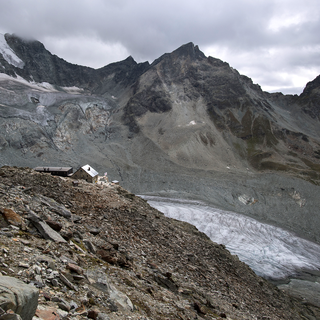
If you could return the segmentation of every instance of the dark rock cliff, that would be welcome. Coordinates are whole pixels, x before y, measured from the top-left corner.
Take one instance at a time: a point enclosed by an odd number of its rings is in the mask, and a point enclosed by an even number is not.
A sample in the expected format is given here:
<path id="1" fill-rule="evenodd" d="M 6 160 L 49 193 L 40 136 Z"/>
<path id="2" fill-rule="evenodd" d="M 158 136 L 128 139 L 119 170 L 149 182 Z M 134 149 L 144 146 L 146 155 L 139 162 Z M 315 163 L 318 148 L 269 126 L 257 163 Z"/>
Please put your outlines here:
<path id="1" fill-rule="evenodd" d="M 19 68 L 11 65 L 3 59 L 2 62 L 5 67 L 5 73 L 14 76 L 16 74 L 29 81 L 42 82 L 48 82 L 59 86 L 66 87 L 78 86 L 92 91 L 102 95 L 105 91 L 112 89 L 118 85 L 122 84 L 122 89 L 133 84 L 143 71 L 148 67 L 149 63 L 137 64 L 131 56 L 121 62 L 113 63 L 105 67 L 96 70 L 92 68 L 72 64 L 52 54 L 45 48 L 43 44 L 38 41 L 32 40 L 25 40 L 15 35 L 6 34 L 5 38 L 8 44 L 18 56 L 25 64 L 23 68 Z M 107 82 L 112 75 L 111 83 Z"/>

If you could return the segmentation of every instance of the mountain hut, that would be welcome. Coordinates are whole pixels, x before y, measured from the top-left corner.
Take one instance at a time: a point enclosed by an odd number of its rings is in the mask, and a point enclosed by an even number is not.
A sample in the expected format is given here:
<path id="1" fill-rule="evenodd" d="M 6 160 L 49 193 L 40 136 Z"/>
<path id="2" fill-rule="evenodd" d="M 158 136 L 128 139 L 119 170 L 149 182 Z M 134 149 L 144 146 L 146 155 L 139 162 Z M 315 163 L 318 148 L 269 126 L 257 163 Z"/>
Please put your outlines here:
<path id="1" fill-rule="evenodd" d="M 98 172 L 89 165 L 88 164 L 78 169 L 72 176 L 72 178 L 77 179 L 82 179 L 87 181 L 88 182 L 93 183 L 97 183 L 98 181 Z"/>

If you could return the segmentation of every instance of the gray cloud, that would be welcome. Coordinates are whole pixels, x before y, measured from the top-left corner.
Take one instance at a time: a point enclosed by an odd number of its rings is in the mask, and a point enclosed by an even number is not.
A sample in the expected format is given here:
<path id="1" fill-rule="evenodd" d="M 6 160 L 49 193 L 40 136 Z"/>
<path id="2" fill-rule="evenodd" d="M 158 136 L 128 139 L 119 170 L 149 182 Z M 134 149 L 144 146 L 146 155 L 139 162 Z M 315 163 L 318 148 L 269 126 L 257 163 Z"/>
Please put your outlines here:
<path id="1" fill-rule="evenodd" d="M 97 68 L 112 62 L 124 59 L 131 54 L 138 62 L 147 60 L 151 62 L 164 53 L 172 51 L 181 45 L 191 41 L 198 45 L 204 53 L 226 61 L 240 72 L 250 77 L 264 89 L 273 91 L 279 89 L 294 93 L 300 93 L 305 84 L 320 74 L 320 35 L 320 7 L 317 0 L 307 0 L 303 2 L 295 0 L 227 0 L 223 1 L 207 0 L 164 0 L 160 2 L 152 0 L 16 0 L 8 1 L 0 0 L 1 7 L 0 18 L 0 32 L 15 33 L 37 39 L 45 44 L 47 49 L 68 61 Z"/>

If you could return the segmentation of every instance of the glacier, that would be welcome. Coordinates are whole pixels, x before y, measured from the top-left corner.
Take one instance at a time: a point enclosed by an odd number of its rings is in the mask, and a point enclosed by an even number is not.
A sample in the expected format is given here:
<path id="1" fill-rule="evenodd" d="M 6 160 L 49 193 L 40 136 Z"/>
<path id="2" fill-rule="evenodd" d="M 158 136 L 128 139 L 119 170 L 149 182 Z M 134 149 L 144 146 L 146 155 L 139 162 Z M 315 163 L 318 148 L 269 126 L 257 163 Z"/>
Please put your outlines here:
<path id="1" fill-rule="evenodd" d="M 320 271 L 320 245 L 299 237 L 293 233 L 275 226 L 260 222 L 247 216 L 240 214 L 215 208 L 205 203 L 197 201 L 166 198 L 153 196 L 146 196 L 142 196 L 153 207 L 165 214 L 165 216 L 190 223 L 196 226 L 198 230 L 205 233 L 212 241 L 220 244 L 224 244 L 231 254 L 236 255 L 253 269 L 255 273 L 267 279 L 274 280 L 284 279 L 298 274 L 305 271 Z"/>
<path id="2" fill-rule="evenodd" d="M 5 60 L 10 64 L 21 69 L 23 69 L 25 64 L 13 51 L 9 46 L 7 43 L 5 38 L 3 34 L 0 34 L 0 52 Z"/>

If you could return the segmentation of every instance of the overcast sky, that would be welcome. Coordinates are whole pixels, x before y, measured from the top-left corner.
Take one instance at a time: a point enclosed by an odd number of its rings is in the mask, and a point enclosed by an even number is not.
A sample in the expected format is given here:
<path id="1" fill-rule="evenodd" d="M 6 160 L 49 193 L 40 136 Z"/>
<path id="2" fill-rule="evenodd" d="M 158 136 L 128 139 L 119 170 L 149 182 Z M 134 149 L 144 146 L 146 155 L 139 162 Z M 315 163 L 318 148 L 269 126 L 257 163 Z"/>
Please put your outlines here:
<path id="1" fill-rule="evenodd" d="M 300 94 L 306 84 L 320 74 L 320 0 L 192 0 L 53 0 L 0 0 L 0 33 L 14 33 L 34 38 L 42 42 L 49 51 L 70 62 L 97 68 L 126 58 L 130 55 L 138 62 L 147 61 L 151 62 L 163 54 L 174 50 L 185 43 L 194 42 L 206 56 L 212 56 L 227 62 L 241 73 L 247 75 L 265 91 L 277 91 Z"/>

